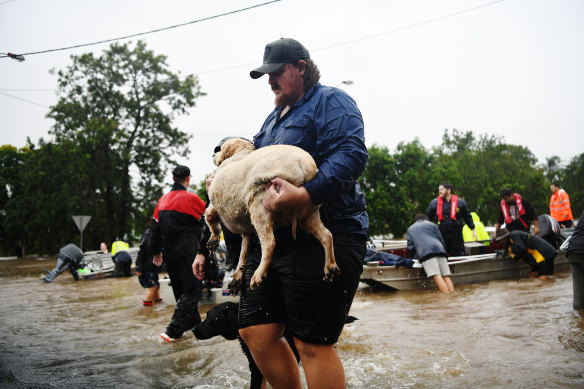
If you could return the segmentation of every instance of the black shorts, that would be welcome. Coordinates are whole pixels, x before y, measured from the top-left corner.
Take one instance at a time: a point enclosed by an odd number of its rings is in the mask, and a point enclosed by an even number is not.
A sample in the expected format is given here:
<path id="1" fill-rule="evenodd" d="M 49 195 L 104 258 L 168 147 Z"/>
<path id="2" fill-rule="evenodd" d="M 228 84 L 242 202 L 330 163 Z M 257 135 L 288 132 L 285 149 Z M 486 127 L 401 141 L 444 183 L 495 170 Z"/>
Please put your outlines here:
<path id="1" fill-rule="evenodd" d="M 366 237 L 354 234 L 336 234 L 334 238 L 334 246 L 335 258 L 341 274 L 335 276 L 332 283 L 323 282 L 324 270 L 324 250 L 320 242 L 311 235 L 299 236 L 296 242 L 289 244 L 277 244 L 267 277 L 260 285 L 251 290 L 249 286 L 251 278 L 261 259 L 255 254 L 248 258 L 244 271 L 245 288 L 240 299 L 240 328 L 269 323 L 284 323 L 293 336 L 302 341 L 315 344 L 332 344 L 336 343 L 344 325 L 360 280 L 366 248 Z"/>
<path id="2" fill-rule="evenodd" d="M 159 276 L 158 272 L 155 272 L 150 271 L 142 273 L 141 274 L 138 278 L 140 285 L 144 288 L 149 288 L 157 286 L 159 286 Z"/>

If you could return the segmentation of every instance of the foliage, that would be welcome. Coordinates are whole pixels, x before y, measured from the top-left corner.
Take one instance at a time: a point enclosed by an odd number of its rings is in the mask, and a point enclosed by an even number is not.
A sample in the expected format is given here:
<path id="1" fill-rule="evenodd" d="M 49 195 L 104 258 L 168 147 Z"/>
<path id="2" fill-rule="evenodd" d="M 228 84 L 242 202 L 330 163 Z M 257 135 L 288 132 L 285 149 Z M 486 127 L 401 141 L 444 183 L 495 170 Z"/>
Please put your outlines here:
<path id="1" fill-rule="evenodd" d="M 453 184 L 453 192 L 466 200 L 471 210 L 477 212 L 484 223 L 494 224 L 498 216 L 500 199 L 499 195 L 501 188 L 508 187 L 521 194 L 530 201 L 538 213 L 548 213 L 549 185 L 546 180 L 546 168 L 536 166 L 537 159 L 526 147 L 506 144 L 503 140 L 495 136 L 481 135 L 477 138 L 472 132 L 450 131 L 446 130 L 443 135 L 442 144 L 430 151 L 425 149 L 417 139 L 410 143 L 400 143 L 393 155 L 385 146 L 373 145 L 369 150 L 369 162 L 360 182 L 365 193 L 371 227 L 371 235 L 392 235 L 397 238 L 401 238 L 417 213 L 425 213 L 430 201 L 437 196 L 437 189 L 440 184 L 447 182 Z M 574 167 L 573 172 L 579 171 Z"/>
<path id="2" fill-rule="evenodd" d="M 107 222 L 102 227 L 102 240 L 111 241 L 116 238 L 131 237 L 134 226 L 140 234 L 147 225 L 156 201 L 162 193 L 160 182 L 176 156 L 186 156 L 189 135 L 171 126 L 175 115 L 186 114 L 189 107 L 195 106 L 195 99 L 202 95 L 197 79 L 191 74 L 182 79 L 168 70 L 165 56 L 155 54 L 147 49 L 143 42 L 139 40 L 133 50 L 126 45 L 113 44 L 100 58 L 90 53 L 72 57 L 73 64 L 65 70 L 58 71 L 60 99 L 47 115 L 57 121 L 52 131 L 58 144 L 72 142 L 77 146 L 74 151 L 80 170 L 84 172 L 83 185 L 78 196 L 86 197 L 85 212 Z"/>
<path id="3" fill-rule="evenodd" d="M 196 77 L 189 75 L 183 78 L 169 71 L 165 56 L 154 54 L 141 40 L 132 48 L 127 45 L 114 44 L 98 58 L 91 53 L 72 57 L 72 63 L 67 69 L 57 71 L 59 100 L 50 110 L 48 117 L 56 121 L 50 133 L 54 139 L 46 144 L 41 138 L 38 149 L 18 150 L 6 145 L 0 151 L 2 186 L 0 190 L 0 235 L 4 251 L 25 255 L 31 251 L 54 254 L 63 244 L 79 241 L 79 232 L 72 220 L 72 215 L 89 215 L 93 217 L 84 232 L 84 248 L 98 247 L 100 241 L 112 242 L 116 238 L 131 240 L 142 233 L 148 224 L 157 200 L 162 194 L 161 180 L 177 157 L 187 155 L 189 135 L 172 126 L 175 116 L 188 113 L 188 109 L 195 106 L 195 99 L 203 95 Z"/>
<path id="4" fill-rule="evenodd" d="M 573 158 L 562 172 L 563 178 L 559 185 L 566 190 L 570 197 L 571 208 L 574 218 L 579 218 L 584 210 L 584 153 L 583 153 Z"/>

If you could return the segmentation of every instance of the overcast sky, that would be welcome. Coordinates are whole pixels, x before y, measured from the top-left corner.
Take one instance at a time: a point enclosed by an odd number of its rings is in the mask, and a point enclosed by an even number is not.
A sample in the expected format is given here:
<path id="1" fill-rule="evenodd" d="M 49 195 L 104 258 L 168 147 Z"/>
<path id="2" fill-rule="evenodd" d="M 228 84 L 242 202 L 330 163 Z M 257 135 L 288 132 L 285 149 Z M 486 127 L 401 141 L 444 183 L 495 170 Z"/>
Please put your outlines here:
<path id="1" fill-rule="evenodd" d="M 261 64 L 265 44 L 281 37 L 292 37 L 305 44 L 321 71 L 323 84 L 342 87 L 355 99 L 364 117 L 367 147 L 373 144 L 387 145 L 393 152 L 398 143 L 418 139 L 428 148 L 440 144 L 444 129 L 470 130 L 504 137 L 506 143 L 526 145 L 542 163 L 550 156 L 559 155 L 564 163 L 584 151 L 584 0 L 423 0 L 347 1 L 283 0 L 242 12 L 122 41 L 144 40 L 156 54 L 165 54 L 171 71 L 198 75 L 205 96 L 200 98 L 188 116 L 177 118 L 175 126 L 192 135 L 190 159 L 180 161 L 190 166 L 196 183 L 213 171 L 211 155 L 214 144 L 227 135 L 254 136 L 273 107 L 273 96 L 265 77 L 252 81 L 248 71 Z M 265 1 L 119 0 L 82 1 L 74 0 L 0 0 L 0 52 L 29 53 L 112 39 L 193 21 L 259 4 Z M 25 145 L 27 135 L 36 143 L 41 136 L 48 140 L 52 121 L 45 118 L 49 106 L 56 103 L 56 76 L 48 74 L 51 68 L 64 69 L 71 63 L 70 56 L 90 52 L 99 55 L 110 46 L 105 44 L 27 56 L 25 62 L 0 58 L 0 144 Z M 352 85 L 340 84 L 346 80 L 354 81 Z"/>

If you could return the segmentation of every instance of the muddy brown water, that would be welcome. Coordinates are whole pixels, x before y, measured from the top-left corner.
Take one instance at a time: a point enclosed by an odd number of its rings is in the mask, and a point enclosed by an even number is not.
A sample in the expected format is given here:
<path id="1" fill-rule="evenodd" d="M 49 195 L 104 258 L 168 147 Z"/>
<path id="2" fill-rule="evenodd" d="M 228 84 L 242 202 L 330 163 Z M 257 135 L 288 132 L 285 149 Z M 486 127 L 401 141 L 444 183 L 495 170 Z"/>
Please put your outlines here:
<path id="1" fill-rule="evenodd" d="M 360 287 L 351 311 L 359 320 L 347 326 L 336 347 L 345 367 L 347 388 L 584 388 L 584 313 L 572 311 L 572 277 L 568 272 L 557 274 L 551 282 L 528 279 L 492 282 L 458 287 L 454 296 L 441 296 L 436 291 L 396 292 Z M 0 300 L 0 388 L 249 388 L 249 373 L 246 360 L 237 342 L 217 338 L 198 342 L 190 332 L 178 343 L 162 345 L 158 343 L 158 334 L 163 331 L 173 312 L 173 306 L 164 303 L 148 308 L 140 305 L 145 292 L 139 285 L 136 277 L 75 282 L 69 273 L 63 273 L 51 285 L 40 282 L 41 266 L 52 268 L 54 260 L 21 259 L 0 261 L 2 296 Z M 204 305 L 199 308 L 204 313 L 212 306 Z"/>

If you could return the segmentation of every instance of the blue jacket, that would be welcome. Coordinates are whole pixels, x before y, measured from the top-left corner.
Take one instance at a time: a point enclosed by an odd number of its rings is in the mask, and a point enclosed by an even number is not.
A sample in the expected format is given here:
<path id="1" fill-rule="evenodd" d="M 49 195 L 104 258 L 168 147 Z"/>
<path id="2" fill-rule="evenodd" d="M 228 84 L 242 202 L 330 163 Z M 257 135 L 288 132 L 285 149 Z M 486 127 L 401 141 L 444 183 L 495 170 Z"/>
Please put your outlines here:
<path id="1" fill-rule="evenodd" d="M 258 134 L 254 138 L 255 148 L 278 144 L 294 145 L 307 151 L 314 159 L 319 170 L 315 178 L 304 185 L 315 204 L 321 204 L 321 218 L 326 227 L 334 233 L 352 233 L 368 236 L 369 219 L 366 211 L 365 198 L 356 179 L 364 172 L 369 153 L 365 145 L 363 120 L 354 100 L 342 90 L 316 84 L 295 104 L 290 109 L 283 118 L 279 119 L 282 107 L 277 107 L 267 118 Z"/>
<path id="2" fill-rule="evenodd" d="M 418 220 L 408 228 L 407 235 L 407 246 L 414 258 L 418 259 L 422 262 L 427 259 L 438 256 L 448 257 L 443 238 L 439 230 L 437 225 L 431 222 L 423 220 Z"/>

